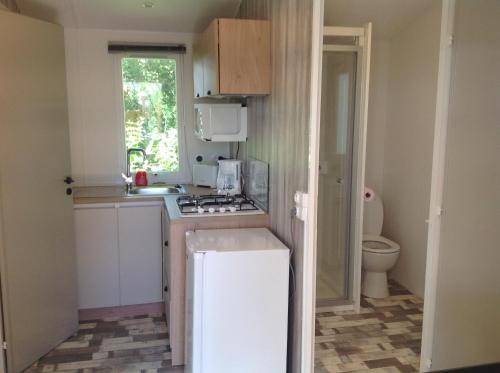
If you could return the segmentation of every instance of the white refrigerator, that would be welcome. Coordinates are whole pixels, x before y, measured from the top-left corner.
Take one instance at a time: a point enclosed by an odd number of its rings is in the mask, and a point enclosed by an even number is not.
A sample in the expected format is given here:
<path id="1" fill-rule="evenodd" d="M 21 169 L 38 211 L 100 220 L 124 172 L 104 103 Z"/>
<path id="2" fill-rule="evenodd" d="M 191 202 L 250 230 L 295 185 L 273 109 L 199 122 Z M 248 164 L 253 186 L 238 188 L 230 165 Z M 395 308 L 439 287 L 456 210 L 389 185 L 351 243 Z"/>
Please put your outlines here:
<path id="1" fill-rule="evenodd" d="M 248 229 L 223 229 L 190 231 L 186 233 L 187 255 L 186 304 L 186 373 L 286 373 L 288 301 L 289 269 L 289 249 L 284 245 L 266 228 L 250 228 Z"/>

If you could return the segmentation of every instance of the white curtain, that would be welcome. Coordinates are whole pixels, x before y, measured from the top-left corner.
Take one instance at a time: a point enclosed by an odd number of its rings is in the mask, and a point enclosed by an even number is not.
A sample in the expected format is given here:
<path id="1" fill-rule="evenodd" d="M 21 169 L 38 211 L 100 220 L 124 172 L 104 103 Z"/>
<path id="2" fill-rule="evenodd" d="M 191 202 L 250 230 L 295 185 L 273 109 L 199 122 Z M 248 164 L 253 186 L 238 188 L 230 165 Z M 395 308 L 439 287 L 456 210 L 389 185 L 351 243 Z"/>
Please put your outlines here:
<path id="1" fill-rule="evenodd" d="M 0 5 L 4 5 L 6 8 L 14 12 L 19 12 L 19 9 L 17 5 L 16 0 L 0 0 Z M 0 7 L 1 9 L 1 6 Z"/>

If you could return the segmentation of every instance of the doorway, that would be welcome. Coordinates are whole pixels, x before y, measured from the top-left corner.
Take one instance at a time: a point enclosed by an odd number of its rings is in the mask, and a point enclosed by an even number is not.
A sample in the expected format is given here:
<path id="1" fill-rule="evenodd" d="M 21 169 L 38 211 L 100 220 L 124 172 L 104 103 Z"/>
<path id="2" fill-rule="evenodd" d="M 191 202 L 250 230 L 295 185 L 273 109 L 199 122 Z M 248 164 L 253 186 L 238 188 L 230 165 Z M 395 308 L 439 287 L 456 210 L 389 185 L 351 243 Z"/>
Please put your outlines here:
<path id="1" fill-rule="evenodd" d="M 328 67 L 324 44 L 335 46 L 337 53 L 352 53 L 352 44 L 346 33 L 357 29 L 349 26 L 374 22 L 374 35 L 370 111 L 369 117 L 359 98 L 368 97 L 359 91 L 354 98 L 354 117 L 353 126 L 351 164 L 350 217 L 341 214 L 340 208 L 336 208 L 338 216 L 351 223 L 348 238 L 352 241 L 344 244 L 346 256 L 343 269 L 347 271 L 343 306 L 337 300 L 324 307 L 320 302 L 322 297 L 319 283 L 314 285 L 316 296 L 312 301 L 315 313 L 313 325 L 316 331 L 314 361 L 318 372 L 351 369 L 373 369 L 382 365 L 415 371 L 419 369 L 423 300 L 420 291 L 425 269 L 417 259 L 425 257 L 426 219 L 429 205 L 427 191 L 431 162 L 428 149 L 432 147 L 440 26 L 440 3 L 412 2 L 412 10 L 403 12 L 396 0 L 392 12 L 385 12 L 383 16 L 367 1 L 363 7 L 357 8 L 351 2 L 340 0 L 329 0 L 315 9 L 319 16 L 313 48 L 313 62 L 320 65 L 319 71 L 313 71 L 313 85 L 317 83 L 316 92 L 312 90 L 311 110 L 317 110 L 317 117 L 311 112 L 311 131 L 318 137 L 311 136 L 311 164 L 317 167 L 318 190 L 314 190 L 314 171 L 312 166 L 309 180 L 311 187 L 310 207 L 317 209 L 317 223 L 310 219 L 307 234 L 317 234 L 317 242 L 309 239 L 310 247 L 317 249 L 312 256 L 316 266 L 311 277 L 319 282 L 324 263 L 324 249 L 321 234 L 325 228 L 320 213 L 326 204 L 322 197 L 325 125 L 324 109 L 334 110 L 325 95 L 324 82 Z M 363 115 L 369 120 L 366 186 L 377 192 L 383 202 L 383 228 L 378 235 L 394 240 L 404 250 L 394 271 L 390 274 L 389 297 L 381 298 L 360 297 L 361 263 L 355 258 L 361 259 L 361 244 L 353 241 L 362 236 L 362 206 L 356 205 L 358 200 L 363 204 L 362 189 L 356 189 L 360 180 L 364 180 L 364 149 Z M 381 337 L 387 345 L 381 346 L 366 343 L 368 339 Z M 328 25 L 345 26 L 332 28 L 344 32 L 330 37 L 331 26 L 324 27 L 323 21 Z M 333 135 L 327 142 L 330 152 L 335 152 L 336 143 Z M 329 17 L 322 18 L 322 5 L 329 6 Z M 363 57 L 362 52 L 357 52 L 358 67 Z M 402 360 L 383 360 L 398 355 Z M 354 301 L 361 299 L 361 311 Z M 386 314 L 384 307 L 394 307 Z M 320 103 L 313 97 L 320 96 Z M 415 207 L 407 202 L 417 203 Z M 315 158 L 315 141 L 317 149 Z"/>
<path id="2" fill-rule="evenodd" d="M 364 176 L 364 131 L 366 119 L 363 110 L 365 98 L 362 93 L 367 91 L 368 75 L 364 66 L 369 64 L 369 24 L 366 28 L 325 27 L 323 36 L 322 57 L 319 156 L 317 230 L 316 306 L 341 305 L 355 307 L 359 304 L 359 291 L 361 239 L 360 230 L 362 213 L 360 199 Z"/>

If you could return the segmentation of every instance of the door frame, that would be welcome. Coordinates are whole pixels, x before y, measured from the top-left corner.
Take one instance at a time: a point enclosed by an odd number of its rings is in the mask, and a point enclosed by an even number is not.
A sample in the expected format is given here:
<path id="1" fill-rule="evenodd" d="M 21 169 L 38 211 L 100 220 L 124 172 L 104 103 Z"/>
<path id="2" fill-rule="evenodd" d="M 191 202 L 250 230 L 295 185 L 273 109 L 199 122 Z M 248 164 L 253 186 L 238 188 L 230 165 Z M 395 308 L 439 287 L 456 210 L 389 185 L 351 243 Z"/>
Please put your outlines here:
<path id="1" fill-rule="evenodd" d="M 324 0 L 313 0 L 311 65 L 310 106 L 309 129 L 310 133 L 309 142 L 309 156 L 307 214 L 305 223 L 304 234 L 303 295 L 302 309 L 301 372 L 312 372 L 314 368 L 314 355 L 316 283 L 317 227 L 320 131 L 323 35 L 331 35 L 356 36 L 360 38 L 360 46 L 362 46 L 361 81 L 359 96 L 359 105 L 356 111 L 356 127 L 354 133 L 354 140 L 353 163 L 355 167 L 353 174 L 353 193 L 351 197 L 352 215 L 351 222 L 355 222 L 352 246 L 354 247 L 352 292 L 354 305 L 354 309 L 359 313 L 360 305 L 361 282 L 362 221 L 363 215 L 363 192 L 364 186 L 366 143 L 370 65 L 371 43 L 371 22 L 362 28 L 338 27 L 324 27 Z"/>
<path id="2" fill-rule="evenodd" d="M 455 0 L 442 0 L 442 5 L 440 39 L 439 56 L 434 134 L 432 169 L 429 212 L 426 263 L 422 339 L 420 362 L 420 371 L 426 372 L 431 371 L 436 297 L 440 238 L 444 180 L 445 159 L 451 79 L 453 32 L 454 32 Z"/>
<path id="3" fill-rule="evenodd" d="M 314 348 L 315 326 L 316 278 L 316 260 L 318 192 L 319 167 L 320 121 L 322 70 L 323 36 L 324 0 L 313 0 L 312 28 L 311 33 L 311 57 L 309 133 L 309 155 L 307 213 L 304 225 L 303 281 L 302 286 L 303 291 L 302 308 L 301 353 L 301 373 L 314 372 Z"/>
<path id="4" fill-rule="evenodd" d="M 4 251 L 3 242 L 2 207 L 2 202 L 0 199 L 0 373 L 5 373 L 7 368 L 6 364 L 7 360 L 6 350 L 4 347 L 4 343 L 6 343 L 6 340 L 4 324 L 4 310 L 3 308 L 4 300 L 2 296 L 3 293 L 1 284 L 4 279 L 2 274 L 5 273 L 4 261 L 3 260 Z M 0 196 L 1 194 L 1 185 L 0 187 Z"/>
<path id="5" fill-rule="evenodd" d="M 363 195 L 366 145 L 366 128 L 364 123 L 367 119 L 367 112 L 365 115 L 367 86 L 362 83 L 366 80 L 367 72 L 365 66 L 370 65 L 365 57 L 369 52 L 365 40 L 370 39 L 365 37 L 368 33 L 367 28 L 372 27 L 368 25 L 364 27 L 344 27 L 324 26 L 323 31 L 323 36 L 344 36 L 357 38 L 356 45 L 339 45 L 322 43 L 322 56 L 327 52 L 354 53 L 356 57 L 356 64 L 354 106 L 354 127 L 352 131 L 352 142 L 350 166 L 350 193 L 347 201 L 349 214 L 348 221 L 347 239 L 345 244 L 348 250 L 345 263 L 347 270 L 347 279 L 345 276 L 345 294 L 348 304 L 342 305 L 344 309 L 352 309 L 359 313 L 361 294 L 361 272 L 362 240 L 362 209 L 364 204 L 362 199 L 355 197 Z"/>

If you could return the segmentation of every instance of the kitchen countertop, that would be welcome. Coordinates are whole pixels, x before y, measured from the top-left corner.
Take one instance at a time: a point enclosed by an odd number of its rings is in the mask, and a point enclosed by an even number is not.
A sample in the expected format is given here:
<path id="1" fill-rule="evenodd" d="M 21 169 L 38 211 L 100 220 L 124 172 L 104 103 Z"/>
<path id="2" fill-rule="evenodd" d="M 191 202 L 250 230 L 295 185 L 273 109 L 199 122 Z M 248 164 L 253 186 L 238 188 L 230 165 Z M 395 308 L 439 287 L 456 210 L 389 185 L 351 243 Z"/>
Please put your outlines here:
<path id="1" fill-rule="evenodd" d="M 228 223 L 234 222 L 236 217 L 240 218 L 246 216 L 262 217 L 268 220 L 268 214 L 231 215 L 208 217 L 206 215 L 187 217 L 182 217 L 176 203 L 179 194 L 161 195 L 152 196 L 144 195 L 133 195 L 131 196 L 126 194 L 125 186 L 122 185 L 118 186 L 74 187 L 73 200 L 75 205 L 86 204 L 109 203 L 140 202 L 155 201 L 160 202 L 164 202 L 167 209 L 171 224 L 179 224 L 188 221 L 191 223 L 196 223 L 210 219 L 215 219 L 221 223 L 227 222 Z M 207 188 L 199 187 L 189 184 L 183 184 L 188 194 L 197 195 L 216 194 L 216 190 Z"/>
<path id="2" fill-rule="evenodd" d="M 75 204 L 109 203 L 130 202 L 157 201 L 162 201 L 167 197 L 174 197 L 174 199 L 180 195 L 174 194 L 166 196 L 160 195 L 153 196 L 151 195 L 127 195 L 124 184 L 117 186 L 103 186 L 81 187 L 73 187 L 73 200 Z M 196 195 L 215 193 L 215 190 L 207 188 L 198 187 L 188 184 L 183 184 L 188 193 Z"/>

